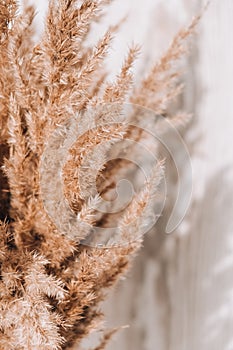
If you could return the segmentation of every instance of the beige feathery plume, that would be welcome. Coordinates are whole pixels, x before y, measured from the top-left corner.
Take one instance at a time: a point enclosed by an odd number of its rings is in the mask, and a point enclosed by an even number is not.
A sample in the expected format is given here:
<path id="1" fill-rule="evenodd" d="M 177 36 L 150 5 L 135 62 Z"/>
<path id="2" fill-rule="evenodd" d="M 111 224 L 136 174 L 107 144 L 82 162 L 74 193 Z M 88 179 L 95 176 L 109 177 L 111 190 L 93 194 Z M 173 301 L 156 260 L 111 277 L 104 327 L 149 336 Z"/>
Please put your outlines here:
<path id="1" fill-rule="evenodd" d="M 135 91 L 131 99 L 132 103 L 149 108 L 153 109 L 156 114 L 164 114 L 169 104 L 175 97 L 181 93 L 183 85 L 177 81 L 181 74 L 177 69 L 174 63 L 181 59 L 188 51 L 188 39 L 193 33 L 200 19 L 200 16 L 196 16 L 192 21 L 190 25 L 186 28 L 182 28 L 173 39 L 167 50 L 160 59 L 152 68 L 145 79 L 141 83 L 140 87 L 135 89 Z"/>
<path id="2" fill-rule="evenodd" d="M 129 102 L 153 109 L 155 113 L 167 113 L 168 103 L 181 91 L 176 82 L 180 74 L 172 65 L 186 53 L 185 42 L 195 28 L 198 18 L 194 20 L 188 28 L 180 31 L 165 54 L 138 87 L 133 87 L 132 67 L 139 51 L 137 46 L 131 46 L 119 73 L 113 82 L 109 82 L 104 62 L 117 26 L 110 28 L 93 47 L 86 42 L 94 21 L 101 20 L 104 10 L 110 1 L 70 0 L 50 0 L 44 31 L 38 42 L 34 42 L 33 31 L 34 8 L 26 5 L 20 15 L 15 0 L 3 0 L 0 5 L 0 218 L 0 251 L 1 273 L 0 290 L 1 294 L 0 349 L 35 350 L 67 349 L 80 343 L 90 332 L 99 327 L 99 321 L 103 316 L 99 308 L 100 302 L 106 297 L 106 293 L 128 269 L 133 258 L 141 246 L 142 232 L 154 214 L 163 168 L 160 162 L 155 166 L 151 175 L 141 189 L 136 193 L 124 212 L 111 213 L 114 206 L 114 188 L 119 178 L 127 176 L 134 178 L 137 172 L 129 160 L 137 152 L 133 144 L 127 144 L 128 138 L 138 144 L 146 137 L 142 129 L 129 126 L 130 122 L 140 127 L 140 118 L 137 108 L 126 109 L 125 104 Z M 72 143 L 64 163 L 59 157 L 59 150 L 66 146 L 64 136 L 70 122 L 74 127 L 69 137 L 74 138 L 78 129 L 78 138 Z M 115 330 L 105 333 L 101 343 L 95 350 L 104 349 Z M 103 234 L 111 232 L 110 237 L 92 237 L 102 223 Z M 103 199 L 100 195 L 107 196 L 109 202 L 105 206 L 106 212 L 100 210 Z M 99 239 L 105 238 L 105 245 L 95 244 Z M 183 117 L 174 117 L 174 123 L 179 124 Z M 50 144 L 51 139 L 59 128 L 54 144 Z M 67 235 L 63 224 L 70 228 L 71 234 Z M 64 202 L 70 209 L 68 215 L 64 210 Z M 59 175 L 62 179 L 62 185 L 55 177 Z M 113 224 L 112 231 L 107 226 Z"/>

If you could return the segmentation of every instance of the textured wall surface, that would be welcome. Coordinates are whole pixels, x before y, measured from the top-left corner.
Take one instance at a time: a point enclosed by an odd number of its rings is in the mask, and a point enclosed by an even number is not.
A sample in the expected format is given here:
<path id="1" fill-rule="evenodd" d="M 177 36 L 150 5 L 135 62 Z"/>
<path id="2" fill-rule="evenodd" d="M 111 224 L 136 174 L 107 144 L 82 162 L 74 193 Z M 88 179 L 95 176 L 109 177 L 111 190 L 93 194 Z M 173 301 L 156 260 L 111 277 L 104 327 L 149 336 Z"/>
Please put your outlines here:
<path id="1" fill-rule="evenodd" d="M 206 350 L 233 349 L 232 333 L 233 325 L 233 286 L 231 277 L 233 272 L 233 223 L 232 214 L 233 204 L 232 163 L 233 156 L 232 152 L 233 110 L 231 104 L 233 89 L 233 47 L 231 43 L 233 4 L 231 0 L 222 1 L 212 1 L 200 24 L 198 36 L 194 39 L 195 45 L 189 60 L 184 105 L 194 112 L 194 121 L 186 136 L 186 142 L 190 150 L 194 175 L 192 204 L 183 226 L 170 236 L 163 235 L 163 223 L 159 222 L 156 227 L 156 231 L 146 235 L 144 247 L 137 259 L 128 279 L 121 284 L 113 294 L 106 307 L 108 314 L 108 320 L 114 324 L 129 324 L 130 328 L 123 331 L 108 349 L 161 350 Z M 162 47 L 181 24 L 188 20 L 201 3 L 194 1 L 167 1 L 167 6 L 159 4 L 153 11 L 156 19 L 162 13 L 161 23 L 154 21 L 149 28 L 149 34 L 144 37 L 149 56 L 153 55 L 153 34 L 158 47 Z"/>

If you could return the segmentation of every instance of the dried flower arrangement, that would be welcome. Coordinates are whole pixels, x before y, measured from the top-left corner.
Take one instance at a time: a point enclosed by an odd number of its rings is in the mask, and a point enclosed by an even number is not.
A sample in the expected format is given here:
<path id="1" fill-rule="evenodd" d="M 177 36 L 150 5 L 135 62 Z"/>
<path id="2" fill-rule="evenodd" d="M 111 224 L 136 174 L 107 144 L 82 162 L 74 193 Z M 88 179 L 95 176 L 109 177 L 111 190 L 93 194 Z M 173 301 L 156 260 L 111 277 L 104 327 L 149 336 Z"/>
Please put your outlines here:
<path id="1" fill-rule="evenodd" d="M 20 14 L 15 0 L 3 0 L 0 4 L 0 218 L 0 248 L 1 270 L 0 290 L 1 296 L 0 349 L 66 349 L 80 345 L 81 340 L 97 327 L 102 315 L 98 308 L 107 291 L 127 269 L 134 255 L 141 246 L 142 239 L 138 232 L 140 225 L 140 215 L 145 211 L 153 211 L 152 199 L 156 193 L 162 174 L 161 163 L 156 164 L 150 178 L 142 189 L 135 195 L 125 211 L 114 216 L 120 242 L 102 248 L 84 243 L 92 225 L 103 226 L 112 219 L 111 213 L 96 213 L 93 204 L 98 207 L 98 199 L 88 189 L 90 172 L 96 168 L 100 170 L 96 179 L 99 195 L 111 196 L 118 174 L 133 171 L 127 161 L 118 156 L 101 167 L 101 161 L 109 150 L 108 141 L 115 145 L 129 137 L 137 142 L 144 137 L 143 132 L 126 126 L 113 117 L 121 115 L 124 103 L 130 102 L 134 107 L 128 119 L 140 126 L 140 115 L 136 106 L 143 106 L 178 124 L 185 121 L 185 115 L 180 116 L 168 114 L 168 107 L 181 90 L 178 81 L 179 75 L 173 63 L 179 59 L 187 50 L 185 43 L 188 36 L 192 33 L 198 19 L 194 20 L 189 27 L 179 32 L 160 61 L 155 64 L 138 86 L 134 88 L 131 68 L 138 54 L 138 48 L 134 46 L 130 49 L 119 74 L 114 82 L 109 81 L 103 64 L 117 26 L 110 28 L 94 47 L 87 44 L 87 37 L 92 28 L 92 23 L 100 19 L 109 0 L 50 0 L 44 31 L 38 43 L 33 42 L 33 28 L 34 8 L 26 5 Z M 72 146 L 69 158 L 63 167 L 64 195 L 77 220 L 74 232 L 65 233 L 57 227 L 45 209 L 41 193 L 40 174 L 45 177 L 49 190 L 51 178 L 46 178 L 46 172 L 39 171 L 48 140 L 56 128 L 78 114 L 80 127 L 88 122 L 86 113 L 95 110 L 94 125 L 99 126 L 85 131 Z M 84 167 L 83 159 L 88 158 L 88 152 L 93 151 L 104 140 L 104 146 L 98 149 L 94 164 Z M 115 330 L 109 330 L 103 335 L 102 342 L 95 350 L 103 349 Z M 83 176 L 86 193 L 82 196 L 78 178 Z M 129 146 L 126 152 L 134 152 Z M 50 205 L 55 205 L 51 199 Z"/>

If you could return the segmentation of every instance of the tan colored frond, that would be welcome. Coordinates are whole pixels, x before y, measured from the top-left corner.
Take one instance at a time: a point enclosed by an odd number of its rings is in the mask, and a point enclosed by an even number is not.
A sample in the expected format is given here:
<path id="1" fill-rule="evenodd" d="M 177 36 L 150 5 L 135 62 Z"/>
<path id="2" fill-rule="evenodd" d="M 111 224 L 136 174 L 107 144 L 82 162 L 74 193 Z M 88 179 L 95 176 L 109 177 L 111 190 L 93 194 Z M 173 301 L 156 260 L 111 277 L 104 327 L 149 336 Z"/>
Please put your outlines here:
<path id="1" fill-rule="evenodd" d="M 145 79 L 142 82 L 140 87 L 136 89 L 131 99 L 131 102 L 138 105 L 153 109 L 155 113 L 160 114 L 164 112 L 168 106 L 169 102 L 180 93 L 180 88 L 177 89 L 178 78 L 180 77 L 180 73 L 174 65 L 174 63 L 179 61 L 188 51 L 188 46 L 187 44 L 188 40 L 193 34 L 200 19 L 200 16 L 196 16 L 188 27 L 180 30 L 174 38 L 164 55 L 161 58 L 152 68 Z"/>

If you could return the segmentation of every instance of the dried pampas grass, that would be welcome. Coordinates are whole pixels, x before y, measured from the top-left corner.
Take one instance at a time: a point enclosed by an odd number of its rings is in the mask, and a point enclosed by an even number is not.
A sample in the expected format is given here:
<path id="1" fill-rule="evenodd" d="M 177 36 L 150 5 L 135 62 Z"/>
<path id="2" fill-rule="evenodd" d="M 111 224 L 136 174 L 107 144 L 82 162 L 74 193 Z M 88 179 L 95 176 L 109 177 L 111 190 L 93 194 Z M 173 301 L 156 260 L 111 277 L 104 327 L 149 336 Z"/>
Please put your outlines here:
<path id="1" fill-rule="evenodd" d="M 26 5 L 20 14 L 15 0 L 3 0 L 0 5 L 0 209 L 1 308 L 0 329 L 0 348 L 4 350 L 15 349 L 66 349 L 79 344 L 93 329 L 98 328 L 98 320 L 103 318 L 98 304 L 105 298 L 106 292 L 128 268 L 133 256 L 141 248 L 142 238 L 139 232 L 142 225 L 141 216 L 153 214 L 155 199 L 163 172 L 162 162 L 155 165 L 143 188 L 135 195 L 124 213 L 98 212 L 99 198 L 92 193 L 92 185 L 89 181 L 93 169 L 99 169 L 97 176 L 97 186 L 100 195 L 112 197 L 119 174 L 134 173 L 134 168 L 123 157 L 116 157 L 102 166 L 112 146 L 116 153 L 127 138 L 138 142 L 145 136 L 141 130 L 127 127 L 127 123 L 120 123 L 125 103 L 136 105 L 128 115 L 128 121 L 140 125 L 141 121 L 138 106 L 144 106 L 151 109 L 167 118 L 172 118 L 167 113 L 168 104 L 182 91 L 178 82 L 179 74 L 173 64 L 187 51 L 186 41 L 194 29 L 197 19 L 186 29 L 182 29 L 175 37 L 171 45 L 159 62 L 155 64 L 139 86 L 134 87 L 132 68 L 139 51 L 138 47 L 131 47 L 114 82 L 109 82 L 103 65 L 116 28 L 110 28 L 94 47 L 88 46 L 87 37 L 92 28 L 92 23 L 100 18 L 109 1 L 99 0 L 50 0 L 44 31 L 39 41 L 35 43 L 33 37 L 33 21 L 35 9 Z M 64 196 L 77 220 L 76 229 L 71 236 L 60 231 L 45 208 L 40 183 L 40 167 L 48 140 L 59 125 L 65 125 L 72 117 L 79 115 L 78 124 L 85 132 L 76 140 L 69 152 L 69 156 L 62 169 L 64 181 Z M 87 238 L 93 225 L 105 227 L 113 219 L 119 243 L 114 244 L 114 237 L 110 237 L 108 243 L 102 248 L 95 244 L 87 244 Z M 103 349 L 116 330 L 110 330 L 104 335 L 101 343 L 95 350 Z M 125 147 L 126 155 L 134 152 L 133 145 Z M 96 157 L 92 161 L 88 158 L 91 151 Z M 46 181 L 49 192 L 51 178 Z M 81 177 L 85 192 L 80 186 Z M 89 122 L 92 127 L 85 131 Z M 150 120 L 152 127 L 156 121 Z M 58 216 L 63 217 L 61 209 Z M 183 113 L 182 121 L 187 117 Z M 83 221 L 88 225 L 83 228 Z"/>

